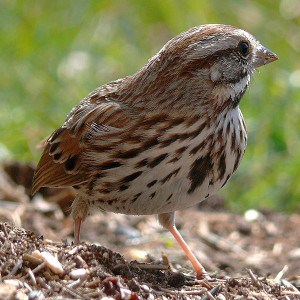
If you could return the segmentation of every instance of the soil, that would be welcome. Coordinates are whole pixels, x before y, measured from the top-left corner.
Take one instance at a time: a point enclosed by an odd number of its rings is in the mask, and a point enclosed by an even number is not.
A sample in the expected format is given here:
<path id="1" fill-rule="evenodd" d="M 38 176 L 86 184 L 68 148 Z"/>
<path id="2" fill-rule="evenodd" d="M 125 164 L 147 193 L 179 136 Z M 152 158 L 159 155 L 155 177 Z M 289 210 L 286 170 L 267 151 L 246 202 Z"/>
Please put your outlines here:
<path id="1" fill-rule="evenodd" d="M 4 165 L 0 174 L 0 299 L 161 299 L 300 299 L 300 215 L 288 215 L 251 210 L 242 215 L 226 211 L 222 197 L 211 198 L 205 204 L 190 210 L 178 212 L 176 223 L 183 236 L 211 276 L 212 280 L 197 280 L 189 262 L 170 234 L 161 228 L 154 216 L 128 216 L 117 214 L 99 212 L 89 217 L 82 227 L 82 243 L 75 246 L 72 241 L 73 224 L 69 215 L 74 193 L 73 189 L 44 189 L 33 198 L 29 195 L 34 167 L 28 164 L 12 163 Z"/>

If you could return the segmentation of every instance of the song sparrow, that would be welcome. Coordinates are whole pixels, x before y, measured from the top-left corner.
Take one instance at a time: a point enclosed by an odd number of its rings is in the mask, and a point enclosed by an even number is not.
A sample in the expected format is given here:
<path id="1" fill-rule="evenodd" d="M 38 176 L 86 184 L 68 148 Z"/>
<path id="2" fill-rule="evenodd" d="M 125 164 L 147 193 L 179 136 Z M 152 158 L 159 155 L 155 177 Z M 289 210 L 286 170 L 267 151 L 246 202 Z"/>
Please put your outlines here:
<path id="1" fill-rule="evenodd" d="M 247 32 L 231 26 L 218 24 L 195 27 L 173 38 L 135 74 L 109 83 L 98 88 L 92 92 L 71 110 L 64 124 L 47 139 L 42 157 L 36 170 L 33 186 L 33 194 L 43 186 L 58 187 L 73 186 L 78 192 L 72 206 L 72 213 L 75 223 L 75 241 L 79 243 L 81 222 L 97 208 L 106 211 L 136 215 L 158 214 L 160 224 L 171 232 L 185 252 L 192 264 L 199 279 L 208 276 L 175 227 L 175 211 L 189 207 L 207 198 L 223 187 L 232 174 L 237 168 L 245 150 L 247 137 L 245 124 L 239 107 L 239 103 L 248 86 L 256 68 L 276 60 L 277 56 L 258 42 L 254 37 Z"/>

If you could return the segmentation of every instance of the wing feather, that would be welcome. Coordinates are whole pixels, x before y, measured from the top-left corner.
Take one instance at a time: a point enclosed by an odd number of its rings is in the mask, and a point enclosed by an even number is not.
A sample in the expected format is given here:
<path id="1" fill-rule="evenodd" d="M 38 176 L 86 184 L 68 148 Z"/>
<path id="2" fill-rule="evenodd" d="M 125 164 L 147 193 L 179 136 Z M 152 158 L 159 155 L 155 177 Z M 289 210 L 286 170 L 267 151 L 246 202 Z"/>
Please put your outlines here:
<path id="1" fill-rule="evenodd" d="M 132 119 L 133 113 L 128 111 L 124 105 L 120 105 L 118 102 L 111 100 L 105 94 L 105 98 L 98 89 L 99 96 L 96 99 L 95 94 L 91 93 L 89 98 L 83 100 L 72 110 L 64 124 L 51 135 L 44 143 L 44 150 L 34 176 L 32 191 L 34 195 L 42 186 L 54 187 L 76 186 L 88 181 L 88 175 L 89 169 L 84 163 L 84 157 L 96 138 L 101 142 L 101 135 L 116 136 L 123 132 L 125 127 Z"/>

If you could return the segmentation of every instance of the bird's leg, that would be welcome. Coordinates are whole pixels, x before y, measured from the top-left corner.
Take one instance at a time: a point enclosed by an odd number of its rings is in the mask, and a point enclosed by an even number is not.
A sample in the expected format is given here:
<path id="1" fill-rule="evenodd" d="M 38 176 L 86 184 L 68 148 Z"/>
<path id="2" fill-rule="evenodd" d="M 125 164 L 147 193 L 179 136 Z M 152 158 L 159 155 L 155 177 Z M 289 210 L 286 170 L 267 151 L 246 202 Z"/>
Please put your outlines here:
<path id="1" fill-rule="evenodd" d="M 80 243 L 80 234 L 81 226 L 83 219 L 79 217 L 74 220 L 74 242 L 76 245 Z"/>
<path id="2" fill-rule="evenodd" d="M 87 202 L 82 198 L 78 195 L 77 195 L 72 204 L 72 209 L 71 214 L 73 218 L 74 222 L 74 243 L 79 245 L 80 241 L 80 235 L 81 225 L 84 220 L 88 214 L 89 208 L 88 202 Z"/>
<path id="3" fill-rule="evenodd" d="M 181 247 L 192 264 L 196 272 L 197 279 L 210 279 L 210 277 L 204 268 L 194 255 L 189 247 L 177 229 L 175 223 L 175 213 L 163 213 L 158 215 L 159 221 L 162 226 L 170 231 Z"/>

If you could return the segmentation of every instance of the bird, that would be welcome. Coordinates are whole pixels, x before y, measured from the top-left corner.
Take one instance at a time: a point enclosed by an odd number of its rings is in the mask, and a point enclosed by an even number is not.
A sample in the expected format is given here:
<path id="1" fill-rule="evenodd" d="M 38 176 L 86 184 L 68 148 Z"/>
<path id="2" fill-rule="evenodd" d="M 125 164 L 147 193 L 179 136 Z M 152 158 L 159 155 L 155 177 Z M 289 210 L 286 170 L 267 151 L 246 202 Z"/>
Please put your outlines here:
<path id="1" fill-rule="evenodd" d="M 204 267 L 198 260 L 177 229 L 175 223 L 175 212 L 193 206 L 214 194 L 223 187 L 239 165 L 247 145 L 247 134 L 245 122 L 239 106 L 241 99 L 246 91 L 257 68 L 274 61 L 278 59 L 277 55 L 263 45 L 252 35 L 246 31 L 230 25 L 218 24 L 207 24 L 194 27 L 176 36 L 169 41 L 136 73 L 100 86 L 90 93 L 75 106 L 67 116 L 66 121 L 43 142 L 43 153 L 36 169 L 33 181 L 32 191 L 33 195 L 42 187 L 73 187 L 77 193 L 72 205 L 71 214 L 74 220 L 74 231 L 75 243 L 80 243 L 80 227 L 87 216 L 97 210 L 133 215 L 150 215 L 157 214 L 159 223 L 172 234 L 182 248 L 193 267 L 198 279 L 210 278 Z"/>

